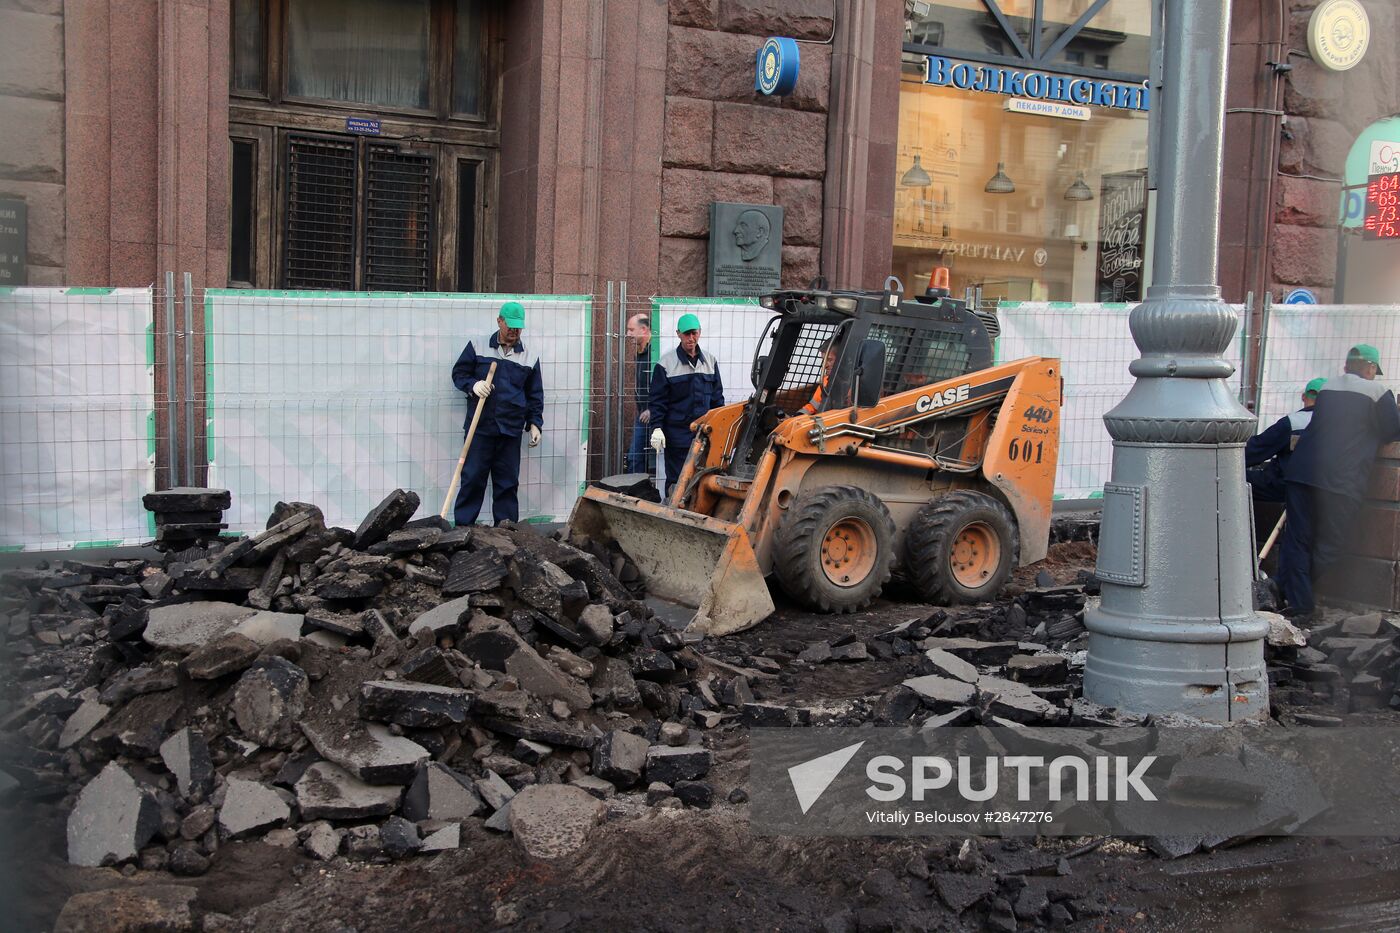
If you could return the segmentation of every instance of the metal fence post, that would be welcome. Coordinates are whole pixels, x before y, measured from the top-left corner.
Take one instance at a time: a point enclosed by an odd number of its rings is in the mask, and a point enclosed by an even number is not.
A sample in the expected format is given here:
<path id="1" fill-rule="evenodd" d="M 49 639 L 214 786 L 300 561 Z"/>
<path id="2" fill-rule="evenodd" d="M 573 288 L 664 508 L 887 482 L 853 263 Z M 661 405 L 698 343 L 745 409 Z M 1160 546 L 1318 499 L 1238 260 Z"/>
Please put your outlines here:
<path id="1" fill-rule="evenodd" d="M 185 486 L 196 486 L 194 459 L 195 442 L 194 419 L 193 336 L 192 318 L 193 298 L 192 273 L 183 272 L 183 315 L 182 338 L 184 342 L 184 396 L 185 456 L 184 460 Z"/>
<path id="2" fill-rule="evenodd" d="M 603 449 L 602 458 L 602 475 L 612 475 L 612 413 L 611 402 L 613 378 L 612 345 L 611 336 L 614 302 L 614 281 L 608 280 L 607 288 L 604 333 L 604 378 L 605 386 L 602 401 L 603 418 L 604 422 L 602 434 Z"/>
<path id="3" fill-rule="evenodd" d="M 168 485 L 172 487 L 180 484 L 182 475 L 179 466 L 177 426 L 176 320 L 175 297 L 175 279 L 173 271 L 166 271 L 165 276 L 165 319 L 166 341 L 165 363 L 166 383 L 166 402 Z"/>
<path id="4" fill-rule="evenodd" d="M 627 363 L 626 338 L 627 320 L 631 313 L 628 304 L 628 294 L 627 281 L 619 281 L 619 328 L 617 338 L 618 382 L 615 403 L 617 413 L 615 446 L 619 458 L 618 472 L 626 472 L 626 454 L 630 440 L 626 418 L 627 378 L 628 367 Z"/>
<path id="5" fill-rule="evenodd" d="M 1129 365 L 1136 384 L 1103 420 L 1114 443 L 1112 477 L 1105 490 L 1097 574 L 1102 582 L 1101 604 L 1084 615 L 1090 638 L 1083 693 L 1093 702 L 1139 713 L 1180 713 L 1219 723 L 1267 717 L 1269 705 L 1263 647 L 1268 623 L 1253 610 L 1248 496 L 1244 479 L 1243 447 L 1256 423 L 1224 385 L 1234 368 L 1223 358 L 1238 325 L 1235 311 L 1222 301 L 1218 280 L 1218 222 L 1221 188 L 1226 61 L 1230 18 L 1229 0 L 1180 0 L 1166 5 L 1164 87 L 1153 113 L 1161 141 L 1154 283 L 1129 319 L 1141 356 Z"/>

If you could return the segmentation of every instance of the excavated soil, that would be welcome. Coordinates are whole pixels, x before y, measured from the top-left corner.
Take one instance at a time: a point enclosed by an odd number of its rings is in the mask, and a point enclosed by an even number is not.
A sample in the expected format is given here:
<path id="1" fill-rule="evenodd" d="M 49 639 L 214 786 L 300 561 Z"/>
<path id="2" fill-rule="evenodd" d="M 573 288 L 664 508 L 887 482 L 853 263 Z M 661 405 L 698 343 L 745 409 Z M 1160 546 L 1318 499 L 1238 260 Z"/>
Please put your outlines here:
<path id="1" fill-rule="evenodd" d="M 458 851 L 381 865 L 335 860 L 326 864 L 261 842 L 225 844 L 207 875 L 180 879 L 163 873 L 74 868 L 64 861 L 64 819 L 60 801 L 38 801 L 25 814 L 11 811 L 0 861 L 0 930 L 46 930 L 73 892 L 139 884 L 185 884 L 197 889 L 196 909 L 204 929 L 312 931 L 557 930 L 984 930 L 985 913 L 953 914 L 931 892 L 927 873 L 958 868 L 963 839 L 789 838 L 756 835 L 748 829 L 747 804 L 726 802 L 748 779 L 748 733 L 733 727 L 710 733 L 716 805 L 710 810 L 649 808 L 636 796 L 611 801 L 609 817 L 579 854 L 553 862 L 533 861 L 510 839 L 469 823 Z M 971 843 L 978 875 L 1017 879 L 1083 908 L 1071 931 L 1379 930 L 1400 928 L 1400 845 L 1394 840 L 1273 839 L 1171 861 L 1160 860 L 1128 842 L 1074 840 L 982 840 Z M 869 611 L 842 617 L 814 615 L 784 605 L 770 621 L 740 636 L 751 654 L 852 634 L 867 637 L 932 612 L 897 586 Z M 838 705 L 871 696 L 911 675 L 910 658 L 797 667 L 784 703 Z M 1060 585 L 1093 568 L 1095 547 L 1086 541 L 1054 544 L 1046 561 L 1017 572 L 1007 597 L 1029 587 L 1044 570 Z"/>

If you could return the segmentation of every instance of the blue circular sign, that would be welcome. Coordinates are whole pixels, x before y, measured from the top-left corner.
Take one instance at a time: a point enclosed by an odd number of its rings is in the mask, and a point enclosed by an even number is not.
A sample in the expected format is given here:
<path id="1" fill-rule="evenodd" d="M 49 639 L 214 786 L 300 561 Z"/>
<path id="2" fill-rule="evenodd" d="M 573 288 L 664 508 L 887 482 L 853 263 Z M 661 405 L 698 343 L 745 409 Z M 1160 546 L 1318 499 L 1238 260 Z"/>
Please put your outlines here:
<path id="1" fill-rule="evenodd" d="M 755 89 L 766 95 L 783 96 L 791 93 L 797 84 L 800 62 L 799 47 L 794 39 L 783 37 L 769 37 L 759 51 L 756 63 Z"/>
<path id="2" fill-rule="evenodd" d="M 1295 288 L 1286 295 L 1283 301 L 1284 304 L 1295 304 L 1314 305 L 1318 303 L 1316 295 L 1306 288 Z"/>

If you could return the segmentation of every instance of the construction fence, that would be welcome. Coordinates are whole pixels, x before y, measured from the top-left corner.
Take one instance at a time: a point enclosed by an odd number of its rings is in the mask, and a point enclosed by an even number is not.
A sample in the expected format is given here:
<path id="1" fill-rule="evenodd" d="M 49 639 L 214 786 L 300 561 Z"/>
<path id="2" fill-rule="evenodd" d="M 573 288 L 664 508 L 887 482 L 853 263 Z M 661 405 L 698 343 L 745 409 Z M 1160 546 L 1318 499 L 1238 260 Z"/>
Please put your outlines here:
<path id="1" fill-rule="evenodd" d="M 424 513 L 437 513 L 451 484 L 462 444 L 467 399 L 451 382 L 450 370 L 467 341 L 483 342 L 494 332 L 500 303 L 517 299 L 527 308 L 523 343 L 540 358 L 546 398 L 542 442 L 522 455 L 520 500 L 522 520 L 563 522 L 588 480 L 637 468 L 660 472 L 637 420 L 637 345 L 628 340 L 628 324 L 646 323 L 655 336 L 640 358 L 645 369 L 673 345 L 679 316 L 692 311 L 702 319 L 702 350 L 717 358 L 729 403 L 748 398 L 753 354 L 772 314 L 748 299 L 631 296 L 620 281 L 598 295 L 516 295 L 196 290 L 173 276 L 150 288 L 19 288 L 0 291 L 0 550 L 52 550 L 141 543 L 153 538 L 152 518 L 140 503 L 144 493 L 180 485 L 227 487 L 234 503 L 225 517 L 231 532 L 258 531 L 278 500 L 314 502 L 332 523 L 351 527 L 390 490 L 401 487 L 419 493 Z M 1002 303 L 996 357 L 1059 356 L 1066 381 L 1057 497 L 1097 498 L 1110 472 L 1112 448 L 1101 418 L 1132 386 L 1127 364 L 1138 355 L 1128 328 L 1129 305 Z M 1400 306 L 1361 307 L 1236 305 L 1241 325 L 1226 356 L 1236 368 L 1230 391 L 1260 414 L 1262 427 L 1291 410 L 1308 378 L 1338 373 L 1347 347 L 1367 341 L 1400 366 Z"/>

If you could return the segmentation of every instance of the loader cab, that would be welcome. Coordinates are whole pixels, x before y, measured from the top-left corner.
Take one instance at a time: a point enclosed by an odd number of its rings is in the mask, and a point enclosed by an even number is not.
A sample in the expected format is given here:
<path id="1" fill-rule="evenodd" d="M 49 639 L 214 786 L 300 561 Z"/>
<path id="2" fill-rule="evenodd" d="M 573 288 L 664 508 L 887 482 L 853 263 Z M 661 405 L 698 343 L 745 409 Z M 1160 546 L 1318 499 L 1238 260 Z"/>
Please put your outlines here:
<path id="1" fill-rule="evenodd" d="M 734 476 L 751 476 L 776 425 L 792 415 L 826 412 L 875 403 L 880 398 L 988 367 L 992 359 L 991 341 L 985 322 L 967 309 L 964 302 L 933 294 L 910 300 L 900 299 L 901 288 L 882 291 L 853 291 L 814 289 L 774 292 L 760 298 L 761 305 L 774 311 L 758 344 L 752 370 L 755 391 L 748 404 L 727 470 Z"/>

